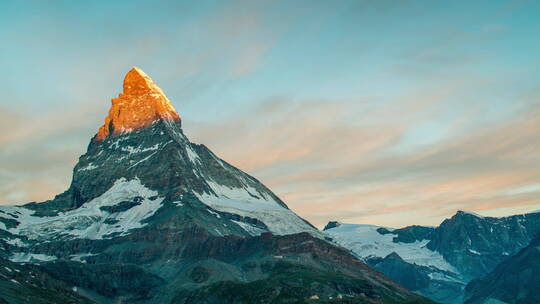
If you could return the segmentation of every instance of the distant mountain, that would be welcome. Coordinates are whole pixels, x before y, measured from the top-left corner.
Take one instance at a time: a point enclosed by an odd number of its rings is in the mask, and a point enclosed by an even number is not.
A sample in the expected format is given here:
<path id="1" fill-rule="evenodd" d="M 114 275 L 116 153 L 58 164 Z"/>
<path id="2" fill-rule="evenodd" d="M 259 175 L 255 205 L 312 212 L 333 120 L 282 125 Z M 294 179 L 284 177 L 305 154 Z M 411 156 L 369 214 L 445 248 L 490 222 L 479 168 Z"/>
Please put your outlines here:
<path id="1" fill-rule="evenodd" d="M 337 243 L 343 246 L 383 273 L 412 290 L 420 294 L 442 303 L 462 303 L 464 288 L 469 281 L 483 277 L 504 261 L 529 244 L 533 237 L 540 232 L 540 213 L 532 213 L 499 218 L 482 216 L 470 212 L 458 211 L 454 216 L 444 221 L 437 227 L 412 226 L 399 229 L 394 229 L 376 226 L 344 224 L 331 221 L 324 230 Z M 426 275 L 431 280 L 426 280 Z"/>
<path id="2" fill-rule="evenodd" d="M 471 279 L 485 275 L 492 270 L 500 263 L 516 253 L 521 249 L 529 244 L 532 239 L 540 230 L 540 213 L 532 213 L 498 218 L 494 217 L 485 217 L 472 213 L 459 211 L 453 217 L 442 222 L 431 237 L 427 248 L 439 252 L 448 262 L 456 267 L 462 274 Z"/>
<path id="3" fill-rule="evenodd" d="M 348 224 L 332 222 L 323 229 L 335 242 L 350 250 L 367 263 L 402 285 L 417 293 L 442 303 L 461 303 L 463 290 L 467 282 L 455 267 L 448 263 L 441 254 L 426 247 L 429 242 L 428 237 L 434 232 L 435 228 L 414 226 L 400 229 L 394 229 L 370 225 Z"/>
<path id="4" fill-rule="evenodd" d="M 519 304 L 540 303 L 540 235 L 538 235 L 529 245 L 510 258 L 498 265 L 493 271 L 483 278 L 472 281 L 466 288 L 465 303 L 470 304 L 506 303 L 511 304 Z"/>
<path id="5" fill-rule="evenodd" d="M 100 303 L 422 303 L 432 302 L 414 294 L 372 269 L 347 251 L 326 241 L 323 234 L 293 212 L 273 193 L 256 179 L 222 160 L 203 145 L 191 143 L 181 130 L 181 119 L 161 89 L 140 69 L 134 68 L 125 76 L 123 93 L 114 99 L 105 123 L 91 141 L 85 154 L 81 156 L 73 171 L 73 178 L 69 189 L 49 201 L 18 206 L 0 206 L 0 257 L 39 269 L 46 286 L 45 293 L 62 298 L 52 299 L 48 303 L 83 303 L 89 301 Z M 34 273 L 21 269 L 29 277 Z"/>

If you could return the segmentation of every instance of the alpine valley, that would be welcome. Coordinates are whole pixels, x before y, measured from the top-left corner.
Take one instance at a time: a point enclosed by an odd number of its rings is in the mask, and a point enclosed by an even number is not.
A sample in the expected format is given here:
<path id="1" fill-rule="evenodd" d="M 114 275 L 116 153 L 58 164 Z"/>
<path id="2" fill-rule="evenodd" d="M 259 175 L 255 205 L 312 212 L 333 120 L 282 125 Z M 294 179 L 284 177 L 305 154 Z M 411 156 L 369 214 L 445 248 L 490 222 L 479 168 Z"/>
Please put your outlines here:
<path id="1" fill-rule="evenodd" d="M 349 234 L 346 224 L 327 230 L 341 244 L 352 249 L 354 253 L 329 241 L 328 237 L 293 212 L 273 193 L 256 179 L 225 162 L 204 146 L 190 142 L 181 129 L 181 119 L 162 90 L 140 69 L 134 68 L 126 74 L 122 93 L 112 101 L 110 112 L 74 168 L 72 181 L 68 189 L 49 201 L 0 207 L 0 303 L 435 303 L 406 289 L 364 263 L 355 254 L 362 256 L 353 244 L 344 243 L 337 237 L 342 229 Z M 461 288 L 462 282 L 491 270 L 502 260 L 518 251 L 516 242 L 525 247 L 533 230 L 527 230 L 519 240 L 511 233 L 506 244 L 494 245 L 483 238 L 482 246 L 473 238 L 466 242 L 467 230 L 454 219 L 436 229 L 424 228 L 402 230 L 366 231 L 386 240 L 398 235 L 399 243 L 428 256 L 424 268 L 411 264 L 408 256 L 391 255 L 373 264 L 383 272 L 394 263 L 411 269 L 400 274 L 418 276 L 418 290 L 426 296 L 423 275 L 433 273 Z M 484 229 L 495 229 L 500 237 L 506 228 L 505 224 L 475 220 Z M 400 279 L 390 271 L 389 276 Z M 462 253 L 469 248 L 470 254 Z"/>
<path id="2" fill-rule="evenodd" d="M 390 278 L 411 290 L 441 303 L 456 304 L 460 303 L 475 304 L 497 304 L 512 303 L 527 304 L 540 303 L 540 282 L 537 275 L 540 270 L 540 212 L 499 218 L 482 216 L 471 212 L 458 211 L 452 218 L 444 220 L 438 227 L 411 226 L 398 229 L 367 225 L 347 224 L 332 221 L 323 229 L 336 242 L 349 249 L 361 259 Z"/>

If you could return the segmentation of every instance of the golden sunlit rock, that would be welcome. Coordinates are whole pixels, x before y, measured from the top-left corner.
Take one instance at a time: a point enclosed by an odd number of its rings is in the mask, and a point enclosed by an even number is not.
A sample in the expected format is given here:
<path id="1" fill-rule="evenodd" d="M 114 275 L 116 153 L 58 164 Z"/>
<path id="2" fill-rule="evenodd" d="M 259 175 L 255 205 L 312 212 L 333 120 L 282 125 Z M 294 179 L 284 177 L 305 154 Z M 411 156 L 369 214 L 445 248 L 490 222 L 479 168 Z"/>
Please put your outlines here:
<path id="1" fill-rule="evenodd" d="M 111 135 L 121 134 L 135 130 L 139 130 L 148 126 L 160 119 L 175 121 L 180 121 L 180 117 L 169 100 L 160 88 L 154 83 L 150 77 L 137 67 L 134 67 L 126 74 L 123 85 L 123 91 L 118 98 L 112 99 L 112 105 L 106 118 L 104 125 L 100 127 L 95 140 L 102 140 Z"/>

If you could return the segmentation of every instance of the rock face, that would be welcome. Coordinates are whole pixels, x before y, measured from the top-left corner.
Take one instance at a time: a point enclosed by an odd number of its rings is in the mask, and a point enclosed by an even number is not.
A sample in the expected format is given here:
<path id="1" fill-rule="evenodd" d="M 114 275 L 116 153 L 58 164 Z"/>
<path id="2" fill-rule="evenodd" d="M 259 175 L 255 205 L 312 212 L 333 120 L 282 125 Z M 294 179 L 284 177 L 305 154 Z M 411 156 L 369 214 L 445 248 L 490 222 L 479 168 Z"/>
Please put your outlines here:
<path id="1" fill-rule="evenodd" d="M 96 140 L 103 140 L 110 135 L 116 135 L 142 129 L 161 119 L 180 122 L 180 118 L 169 100 L 158 86 L 153 82 L 151 78 L 138 68 L 134 67 L 129 71 L 125 77 L 123 87 L 124 91 L 116 98 L 112 100 L 112 106 L 103 126 L 99 130 L 96 136 Z"/>
<path id="2" fill-rule="evenodd" d="M 253 177 L 223 161 L 203 145 L 191 143 L 182 132 L 180 119 L 161 90 L 140 69 L 133 69 L 126 76 L 123 93 L 115 99 L 108 117 L 73 170 L 73 178 L 69 189 L 49 201 L 18 206 L 0 206 L 0 257 L 35 266 L 51 280 L 77 290 L 76 296 L 100 303 L 301 303 L 316 295 L 321 303 L 432 303 L 410 292 L 372 269 L 345 250 L 324 240 L 323 234 L 288 208 L 274 193 Z"/>
<path id="3" fill-rule="evenodd" d="M 493 303 L 525 304 L 532 303 L 540 303 L 540 266 L 540 235 L 538 235 L 529 245 L 510 258 L 498 265 L 493 271 L 483 278 L 473 281 L 467 286 L 466 290 L 465 303 L 470 304 Z"/>
<path id="4" fill-rule="evenodd" d="M 481 216 L 470 212 L 458 211 L 454 216 L 444 221 L 437 227 L 412 226 L 398 229 L 364 225 L 354 225 L 331 222 L 324 231 L 339 244 L 347 248 L 389 277 L 399 282 L 406 283 L 405 286 L 418 293 L 442 303 L 462 303 L 464 288 L 469 281 L 483 277 L 527 245 L 540 231 L 540 212 L 499 218 Z M 418 276 L 411 277 L 412 273 L 404 274 L 405 269 L 414 269 Z M 429 276 L 429 281 L 418 279 L 423 277 L 422 274 Z M 398 260 L 396 256 L 400 257 L 402 261 Z M 404 271 L 395 271 L 400 268 Z"/>
<path id="5" fill-rule="evenodd" d="M 469 212 L 458 211 L 453 217 L 444 221 L 435 231 L 428 245 L 429 249 L 439 252 L 450 264 L 454 265 L 459 271 L 470 279 L 481 277 L 492 270 L 500 263 L 524 248 L 540 230 L 540 213 L 534 213 L 498 218 L 480 216 Z"/>

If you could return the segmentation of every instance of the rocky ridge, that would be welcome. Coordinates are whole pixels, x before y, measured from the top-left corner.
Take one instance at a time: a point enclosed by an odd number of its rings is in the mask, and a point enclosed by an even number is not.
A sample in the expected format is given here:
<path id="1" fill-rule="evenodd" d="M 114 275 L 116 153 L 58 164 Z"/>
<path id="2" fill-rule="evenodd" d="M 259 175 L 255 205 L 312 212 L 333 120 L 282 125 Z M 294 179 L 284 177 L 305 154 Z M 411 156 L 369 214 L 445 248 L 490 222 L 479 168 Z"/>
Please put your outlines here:
<path id="1" fill-rule="evenodd" d="M 529 244 L 540 231 L 540 212 L 498 218 L 494 217 L 486 217 L 466 211 L 458 211 L 454 216 L 445 220 L 437 227 L 410 226 L 398 229 L 366 225 L 358 225 L 330 222 L 324 230 L 334 241 L 348 249 L 375 268 L 414 291 L 442 303 L 463 303 L 464 288 L 470 281 L 484 277 Z"/>

